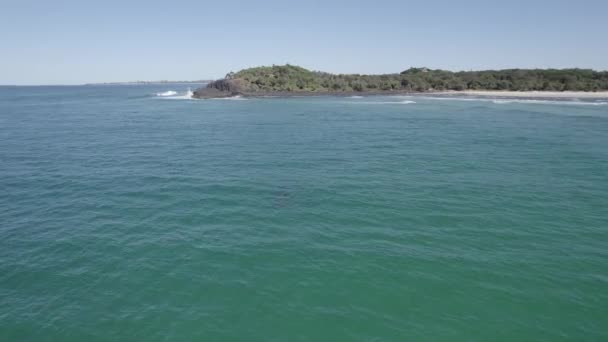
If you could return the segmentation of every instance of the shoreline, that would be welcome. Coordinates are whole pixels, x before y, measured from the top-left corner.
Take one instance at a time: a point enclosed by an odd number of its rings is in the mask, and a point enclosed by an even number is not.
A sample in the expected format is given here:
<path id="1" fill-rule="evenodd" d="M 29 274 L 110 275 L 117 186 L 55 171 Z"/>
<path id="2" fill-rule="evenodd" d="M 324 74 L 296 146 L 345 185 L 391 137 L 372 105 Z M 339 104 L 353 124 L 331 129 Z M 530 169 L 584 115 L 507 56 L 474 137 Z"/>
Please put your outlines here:
<path id="1" fill-rule="evenodd" d="M 591 92 L 567 91 L 518 91 L 467 90 L 463 91 L 424 91 L 420 92 L 414 91 L 383 91 L 371 92 L 349 91 L 315 92 L 311 91 L 293 92 L 259 92 L 249 93 L 245 92 L 233 93 L 216 92 L 207 96 L 196 96 L 196 91 L 194 98 L 199 99 L 227 98 L 232 97 L 239 96 L 247 98 L 270 98 L 277 97 L 281 98 L 298 97 L 346 97 L 359 96 L 363 97 L 372 96 L 439 96 L 462 97 L 499 98 L 521 98 L 560 99 L 608 99 L 608 91 Z"/>
<path id="2" fill-rule="evenodd" d="M 262 91 L 258 92 L 226 91 L 222 91 L 215 89 L 201 88 L 194 91 L 193 98 L 200 99 L 226 98 L 238 96 L 249 98 L 264 98 L 279 97 L 283 98 L 292 97 L 321 97 L 325 96 L 332 97 L 369 96 L 383 96 L 410 95 L 423 94 L 426 92 L 418 92 L 395 90 L 397 91 L 374 91 L 370 92 L 352 91 L 325 91 L 321 92 L 311 91 Z"/>
<path id="3" fill-rule="evenodd" d="M 557 98 L 561 99 L 568 98 L 583 98 L 587 99 L 608 98 L 608 91 L 589 92 L 579 91 L 504 91 L 482 90 L 466 90 L 462 91 L 445 91 L 429 93 L 429 94 L 444 95 L 474 96 L 479 97 L 493 97 L 516 98 Z"/>

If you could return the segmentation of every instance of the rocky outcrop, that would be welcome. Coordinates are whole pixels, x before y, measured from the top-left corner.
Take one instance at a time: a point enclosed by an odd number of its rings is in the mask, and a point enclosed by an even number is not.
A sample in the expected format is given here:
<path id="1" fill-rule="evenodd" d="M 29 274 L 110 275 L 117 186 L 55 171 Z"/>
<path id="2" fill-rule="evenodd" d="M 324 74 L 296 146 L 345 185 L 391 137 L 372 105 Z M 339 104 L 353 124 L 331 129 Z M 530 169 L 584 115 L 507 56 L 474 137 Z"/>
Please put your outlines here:
<path id="1" fill-rule="evenodd" d="M 218 98 L 235 96 L 243 94 L 243 87 L 240 80 L 228 79 L 221 79 L 208 83 L 206 87 L 200 88 L 194 91 L 193 96 L 195 98 L 203 99 L 208 98 Z"/>

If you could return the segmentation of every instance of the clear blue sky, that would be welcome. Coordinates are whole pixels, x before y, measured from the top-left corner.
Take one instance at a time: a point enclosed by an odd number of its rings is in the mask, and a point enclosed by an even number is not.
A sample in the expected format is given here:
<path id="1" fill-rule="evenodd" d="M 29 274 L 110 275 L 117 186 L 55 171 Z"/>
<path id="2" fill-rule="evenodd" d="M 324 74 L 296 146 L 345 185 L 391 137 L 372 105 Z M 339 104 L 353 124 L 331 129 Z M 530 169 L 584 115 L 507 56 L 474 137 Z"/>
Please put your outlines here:
<path id="1" fill-rule="evenodd" d="M 581 67 L 608 70 L 608 1 L 517 0 L 487 1 L 381 1 L 222 1 L 155 1 L 101 0 L 60 1 L 0 0 L 0 84 L 76 84 L 90 82 L 169 79 L 182 80 L 218 78 L 229 71 L 251 66 L 290 63 L 317 70 L 341 73 L 380 73 L 399 72 L 411 66 L 421 66 L 456 70 L 511 68 Z"/>

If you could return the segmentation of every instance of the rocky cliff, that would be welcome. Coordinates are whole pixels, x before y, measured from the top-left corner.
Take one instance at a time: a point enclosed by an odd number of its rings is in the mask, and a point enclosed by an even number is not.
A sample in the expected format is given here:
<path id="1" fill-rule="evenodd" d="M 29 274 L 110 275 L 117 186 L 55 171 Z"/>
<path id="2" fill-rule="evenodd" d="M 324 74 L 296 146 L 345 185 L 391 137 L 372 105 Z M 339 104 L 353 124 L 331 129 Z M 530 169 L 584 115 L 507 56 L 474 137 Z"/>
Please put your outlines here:
<path id="1" fill-rule="evenodd" d="M 225 79 L 221 79 L 208 83 L 206 87 L 200 88 L 194 91 L 193 96 L 195 98 L 205 99 L 206 98 L 218 98 L 235 96 L 243 94 L 243 87 L 240 80 Z"/>

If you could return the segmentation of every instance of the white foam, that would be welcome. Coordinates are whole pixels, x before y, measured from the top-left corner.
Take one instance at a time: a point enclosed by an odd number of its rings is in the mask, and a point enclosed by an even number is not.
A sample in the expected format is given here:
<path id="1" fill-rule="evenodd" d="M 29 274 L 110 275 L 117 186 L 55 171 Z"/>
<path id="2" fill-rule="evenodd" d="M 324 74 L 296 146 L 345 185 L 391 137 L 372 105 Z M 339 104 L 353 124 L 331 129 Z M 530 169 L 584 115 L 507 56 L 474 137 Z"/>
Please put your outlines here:
<path id="1" fill-rule="evenodd" d="M 469 97 L 450 97 L 428 96 L 402 96 L 408 98 L 441 101 L 454 101 L 477 102 L 490 102 L 496 104 L 535 104 L 558 105 L 567 105 L 590 106 L 602 106 L 608 104 L 605 100 L 595 100 L 594 102 L 586 101 L 581 101 L 580 99 L 558 100 L 536 99 L 531 99 L 513 98 L 509 99 L 505 98 L 491 98 Z"/>
<path id="2" fill-rule="evenodd" d="M 184 100 L 193 99 L 193 93 L 189 87 L 188 90 L 180 95 L 179 96 L 177 92 L 171 90 L 166 92 L 156 94 L 158 95 L 156 96 L 162 97 L 160 98 L 167 99 Z"/>
<path id="3" fill-rule="evenodd" d="M 355 95 L 354 96 L 350 96 L 349 98 L 358 99 L 359 98 L 363 98 L 363 96 L 359 96 Z"/>
<path id="4" fill-rule="evenodd" d="M 234 100 L 239 101 L 246 100 L 248 100 L 240 95 L 234 95 L 236 96 L 226 97 L 216 98 L 212 98 L 212 100 Z"/>
<path id="5" fill-rule="evenodd" d="M 416 96 L 415 98 L 428 100 L 449 101 L 464 101 L 468 102 L 473 101 L 484 101 L 488 99 L 474 98 L 454 97 L 445 97 L 425 96 Z M 413 96 L 403 96 L 405 97 L 414 98 Z"/>
<path id="6" fill-rule="evenodd" d="M 169 90 L 164 92 L 158 93 L 155 95 L 161 97 L 166 97 L 173 96 L 177 95 L 177 92 L 172 90 Z"/>
<path id="7" fill-rule="evenodd" d="M 519 104 L 538 104 L 561 105 L 570 105 L 595 106 L 599 106 L 608 104 L 608 102 L 585 102 L 578 100 L 566 101 L 546 100 L 524 99 L 495 99 L 491 101 L 496 104 L 510 104 L 514 103 Z"/>
<path id="8" fill-rule="evenodd" d="M 353 102 L 349 102 L 347 103 L 354 104 L 359 104 L 374 105 L 378 105 L 397 104 L 402 104 L 400 105 L 407 104 L 414 104 L 417 102 L 409 100 L 404 100 L 402 101 L 367 101 L 363 102 L 361 101 Z"/>

